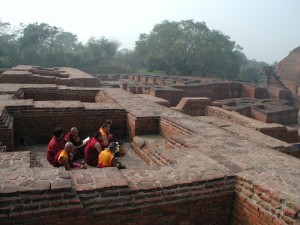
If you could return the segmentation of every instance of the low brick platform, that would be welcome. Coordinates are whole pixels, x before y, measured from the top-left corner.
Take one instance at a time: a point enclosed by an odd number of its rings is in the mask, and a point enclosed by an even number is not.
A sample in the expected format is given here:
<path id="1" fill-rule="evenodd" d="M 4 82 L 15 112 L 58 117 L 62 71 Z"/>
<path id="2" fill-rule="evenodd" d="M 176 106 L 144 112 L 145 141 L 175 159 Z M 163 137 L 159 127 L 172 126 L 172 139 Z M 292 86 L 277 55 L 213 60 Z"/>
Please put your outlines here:
<path id="1" fill-rule="evenodd" d="M 20 84 L 24 83 L 29 84 L 51 84 L 71 86 L 86 87 L 100 87 L 100 80 L 97 78 L 81 71 L 73 68 L 64 67 L 58 68 L 44 68 L 36 66 L 19 65 L 4 72 L 0 76 L 0 83 L 16 83 Z"/>

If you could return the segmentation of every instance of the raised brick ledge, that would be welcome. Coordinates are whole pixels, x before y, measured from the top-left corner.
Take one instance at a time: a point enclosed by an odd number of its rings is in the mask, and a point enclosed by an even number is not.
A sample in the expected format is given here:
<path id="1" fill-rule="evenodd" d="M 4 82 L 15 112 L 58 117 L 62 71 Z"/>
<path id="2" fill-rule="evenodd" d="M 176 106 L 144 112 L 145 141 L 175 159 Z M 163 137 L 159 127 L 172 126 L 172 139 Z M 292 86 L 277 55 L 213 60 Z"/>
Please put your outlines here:
<path id="1" fill-rule="evenodd" d="M 202 201 L 208 207 L 215 202 L 219 202 L 218 205 L 222 204 L 224 208 L 229 208 L 230 212 L 234 194 L 234 186 L 235 180 L 233 176 L 227 177 L 216 177 L 211 180 L 204 180 L 197 184 L 193 183 L 173 186 L 169 188 L 132 190 L 124 187 L 121 189 L 114 188 L 105 190 L 96 190 L 92 193 L 80 192 L 66 192 L 66 190 L 56 193 L 44 193 L 27 195 L 26 193 L 20 193 L 15 196 L 11 196 L 1 197 L 0 202 L 0 218 L 14 219 L 21 221 L 25 221 L 33 215 L 37 216 L 54 215 L 63 211 L 73 212 L 82 210 L 87 217 L 89 214 L 96 215 L 118 212 L 126 212 L 127 210 L 138 209 L 154 208 L 163 206 L 169 204 L 179 205 L 183 202 L 187 202 L 190 204 L 197 204 Z M 108 174 L 117 171 L 108 169 L 110 170 L 100 172 Z"/>

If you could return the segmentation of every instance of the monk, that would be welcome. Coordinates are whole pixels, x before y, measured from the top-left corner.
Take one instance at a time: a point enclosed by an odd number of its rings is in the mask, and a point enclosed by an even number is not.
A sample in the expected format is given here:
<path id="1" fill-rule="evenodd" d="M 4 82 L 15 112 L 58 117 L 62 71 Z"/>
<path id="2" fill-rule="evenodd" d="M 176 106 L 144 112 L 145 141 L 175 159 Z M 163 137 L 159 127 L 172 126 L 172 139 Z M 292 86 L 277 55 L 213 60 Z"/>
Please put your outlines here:
<path id="1" fill-rule="evenodd" d="M 96 131 L 98 132 L 95 132 L 93 137 L 89 140 L 85 148 L 84 156 L 85 160 L 85 161 L 88 165 L 96 167 L 98 163 L 98 156 L 101 151 L 102 151 L 102 147 L 100 143 L 102 141 L 103 141 L 101 132 Z"/>
<path id="2" fill-rule="evenodd" d="M 98 157 L 98 163 L 97 167 L 99 168 L 108 167 L 116 167 L 119 169 L 125 169 L 126 167 L 119 162 L 118 163 L 116 156 L 115 158 L 115 153 L 118 149 L 119 146 L 118 146 L 117 142 L 111 142 L 108 147 L 108 148 L 102 151 L 101 152 Z"/>
<path id="3" fill-rule="evenodd" d="M 60 127 L 56 127 L 53 132 L 53 136 L 48 145 L 47 154 L 47 158 L 48 162 L 54 166 L 55 164 L 55 157 L 58 152 L 63 149 L 64 149 L 63 134 L 63 129 Z"/>
<path id="4" fill-rule="evenodd" d="M 112 121 L 110 120 L 106 120 L 99 129 L 99 132 L 102 134 L 103 140 L 104 141 L 100 142 L 102 147 L 104 148 L 108 147 L 108 145 L 112 142 L 118 142 L 119 147 L 118 151 L 115 152 L 115 156 L 117 157 L 126 155 L 125 154 L 125 150 L 122 145 L 122 142 L 117 140 L 117 138 L 113 136 L 114 135 L 110 133 L 110 130 L 112 126 Z"/>
<path id="5" fill-rule="evenodd" d="M 80 158 L 84 158 L 84 147 L 83 142 L 79 136 L 78 135 L 78 129 L 76 127 L 72 127 L 68 133 L 64 136 L 64 141 L 65 143 L 70 142 L 72 142 L 74 146 L 73 156 L 72 157 L 72 161 L 73 161 Z"/>
<path id="6" fill-rule="evenodd" d="M 70 152 L 71 154 L 74 150 L 74 146 L 72 142 L 67 142 L 64 148 L 56 154 L 55 161 L 55 166 L 57 167 L 64 166 L 66 170 L 77 169 L 85 169 L 87 168 L 83 165 L 77 164 L 73 164 L 71 160 L 70 159 Z"/>
<path id="7" fill-rule="evenodd" d="M 110 134 L 110 126 L 112 126 L 108 123 L 106 122 L 105 121 L 99 129 L 99 131 L 102 135 L 102 137 L 101 146 L 105 148 L 108 147 L 108 146 L 110 142 L 111 137 L 112 139 L 112 134 Z"/>

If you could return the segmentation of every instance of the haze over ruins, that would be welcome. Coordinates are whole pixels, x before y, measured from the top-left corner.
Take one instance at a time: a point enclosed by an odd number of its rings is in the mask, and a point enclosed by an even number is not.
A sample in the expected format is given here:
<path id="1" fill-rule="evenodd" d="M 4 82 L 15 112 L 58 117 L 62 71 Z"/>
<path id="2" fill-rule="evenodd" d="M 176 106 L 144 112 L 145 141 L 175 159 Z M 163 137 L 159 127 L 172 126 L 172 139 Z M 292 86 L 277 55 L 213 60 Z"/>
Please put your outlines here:
<path id="1" fill-rule="evenodd" d="M 66 225 L 71 224 L 141 224 L 233 224 L 300 224 L 300 159 L 298 128 L 300 57 L 300 48 L 296 48 L 273 69 L 267 66 L 260 75 L 259 85 L 222 79 L 193 76 L 169 76 L 130 74 L 110 74 L 94 76 L 73 68 L 62 67 L 46 68 L 28 65 L 19 65 L 0 73 L 0 139 L 2 143 L 0 157 L 0 223 L 9 225 L 56 224 Z M 117 136 L 123 140 L 127 154 L 119 160 L 128 167 L 122 171 L 112 167 L 103 169 L 89 167 L 85 170 L 66 171 L 63 167 L 52 167 L 45 159 L 46 149 L 54 128 L 60 126 L 66 131 L 75 125 L 79 130 L 80 136 L 87 137 L 107 119 L 112 120 Z"/>

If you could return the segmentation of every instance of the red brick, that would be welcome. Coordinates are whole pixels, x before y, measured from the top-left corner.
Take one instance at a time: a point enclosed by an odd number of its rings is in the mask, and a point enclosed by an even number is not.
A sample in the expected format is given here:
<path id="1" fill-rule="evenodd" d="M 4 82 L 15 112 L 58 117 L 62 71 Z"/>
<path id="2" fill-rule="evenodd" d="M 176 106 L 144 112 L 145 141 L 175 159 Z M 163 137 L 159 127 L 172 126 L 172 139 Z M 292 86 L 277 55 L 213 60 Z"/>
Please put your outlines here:
<path id="1" fill-rule="evenodd" d="M 271 201 L 270 197 L 266 194 L 264 193 L 262 193 L 261 198 L 263 200 L 268 203 L 272 202 Z"/>
<path id="2" fill-rule="evenodd" d="M 287 224 L 291 225 L 295 222 L 294 221 L 292 218 L 282 215 L 282 217 L 281 217 L 283 221 Z"/>
<path id="3" fill-rule="evenodd" d="M 245 188 L 242 192 L 243 194 L 249 198 L 251 198 L 253 196 L 253 192 L 250 191 L 246 189 Z"/>
<path id="4" fill-rule="evenodd" d="M 259 211 L 259 207 L 254 203 L 250 201 L 252 200 L 248 200 L 247 202 L 246 200 L 246 203 L 248 206 L 256 211 Z"/>
<path id="5" fill-rule="evenodd" d="M 296 211 L 292 209 L 284 208 L 283 211 L 283 215 L 290 217 L 294 219 L 297 217 L 297 212 Z"/>
<path id="6" fill-rule="evenodd" d="M 276 217 L 275 216 L 270 214 L 270 213 L 265 211 L 261 211 L 261 218 L 266 221 L 268 222 L 272 222 Z"/>

